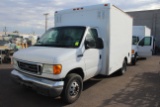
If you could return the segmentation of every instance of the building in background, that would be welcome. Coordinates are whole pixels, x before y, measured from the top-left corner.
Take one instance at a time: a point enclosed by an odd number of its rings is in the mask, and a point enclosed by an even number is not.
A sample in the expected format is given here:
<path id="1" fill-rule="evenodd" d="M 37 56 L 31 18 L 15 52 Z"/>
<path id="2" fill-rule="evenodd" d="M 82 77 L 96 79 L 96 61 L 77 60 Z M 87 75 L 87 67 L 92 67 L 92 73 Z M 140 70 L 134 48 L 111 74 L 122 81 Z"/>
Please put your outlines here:
<path id="1" fill-rule="evenodd" d="M 155 37 L 156 41 L 156 43 L 160 48 L 160 9 L 156 10 L 152 10 L 138 11 L 127 12 L 128 14 L 134 18 L 134 20 L 133 25 L 136 26 L 146 26 L 150 28 L 151 30 L 151 35 Z"/>

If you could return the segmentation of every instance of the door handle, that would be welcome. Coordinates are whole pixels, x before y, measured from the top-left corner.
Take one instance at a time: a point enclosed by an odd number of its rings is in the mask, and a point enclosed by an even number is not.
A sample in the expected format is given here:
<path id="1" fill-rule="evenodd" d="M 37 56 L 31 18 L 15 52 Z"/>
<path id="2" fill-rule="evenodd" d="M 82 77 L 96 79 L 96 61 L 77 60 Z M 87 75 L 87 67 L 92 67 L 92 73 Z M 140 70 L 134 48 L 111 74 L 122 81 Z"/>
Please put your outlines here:
<path id="1" fill-rule="evenodd" d="M 99 57 L 101 60 L 101 55 Z"/>
<path id="2" fill-rule="evenodd" d="M 83 54 L 79 54 L 79 55 L 76 56 L 78 57 L 83 57 Z"/>

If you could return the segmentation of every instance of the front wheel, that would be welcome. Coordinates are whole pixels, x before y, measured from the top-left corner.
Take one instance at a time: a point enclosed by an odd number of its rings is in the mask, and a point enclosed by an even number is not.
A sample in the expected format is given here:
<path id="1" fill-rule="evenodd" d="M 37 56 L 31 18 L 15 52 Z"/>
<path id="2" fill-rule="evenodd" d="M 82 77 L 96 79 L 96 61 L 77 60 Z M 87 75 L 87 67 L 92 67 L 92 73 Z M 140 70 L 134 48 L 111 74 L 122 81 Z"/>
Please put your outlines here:
<path id="1" fill-rule="evenodd" d="M 120 75 L 123 75 L 127 70 L 127 62 L 128 61 L 124 60 L 122 66 L 122 67 L 119 72 Z"/>
<path id="2" fill-rule="evenodd" d="M 77 74 L 73 73 L 74 74 L 70 74 L 66 77 L 65 82 L 64 88 L 61 96 L 62 98 L 65 102 L 70 104 L 71 103 L 75 102 L 79 97 L 81 93 L 83 86 L 83 84 L 81 76 Z"/>
<path id="3" fill-rule="evenodd" d="M 133 59 L 132 57 L 132 65 L 136 65 L 137 60 L 137 56 L 136 53 Z"/>

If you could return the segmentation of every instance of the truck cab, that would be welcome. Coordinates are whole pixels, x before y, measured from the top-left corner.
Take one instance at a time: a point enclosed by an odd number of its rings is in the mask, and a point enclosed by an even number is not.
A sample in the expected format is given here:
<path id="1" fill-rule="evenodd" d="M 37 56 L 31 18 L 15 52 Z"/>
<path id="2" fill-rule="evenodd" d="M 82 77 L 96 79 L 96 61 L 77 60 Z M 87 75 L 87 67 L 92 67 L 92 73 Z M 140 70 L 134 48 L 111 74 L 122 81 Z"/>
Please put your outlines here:
<path id="1" fill-rule="evenodd" d="M 153 37 L 149 36 L 143 37 L 140 41 L 139 38 L 140 40 L 139 36 L 133 36 L 132 39 L 132 63 L 131 61 L 132 65 L 135 65 L 137 60 L 137 58 L 144 58 L 152 56 L 153 51 L 154 39 Z"/>
<path id="2" fill-rule="evenodd" d="M 101 50 L 103 47 L 103 40 L 98 37 L 98 33 L 97 29 L 92 27 L 78 26 L 66 26 L 60 27 L 52 28 L 45 32 L 39 40 L 35 45 L 23 50 L 16 52 L 13 57 L 14 59 L 14 69 L 11 74 L 16 81 L 27 86 L 29 86 L 36 89 L 39 93 L 55 97 L 63 93 L 65 99 L 70 99 L 69 103 L 70 102 L 79 97 L 79 92 L 83 91 L 82 90 L 82 82 L 96 75 L 101 71 L 102 65 Z M 66 95 L 66 92 L 63 91 L 64 87 L 66 91 L 70 91 L 69 95 Z M 65 87 L 66 83 L 73 86 Z M 72 81 L 68 78 L 73 78 Z M 71 98 L 75 96 L 76 98 Z"/>

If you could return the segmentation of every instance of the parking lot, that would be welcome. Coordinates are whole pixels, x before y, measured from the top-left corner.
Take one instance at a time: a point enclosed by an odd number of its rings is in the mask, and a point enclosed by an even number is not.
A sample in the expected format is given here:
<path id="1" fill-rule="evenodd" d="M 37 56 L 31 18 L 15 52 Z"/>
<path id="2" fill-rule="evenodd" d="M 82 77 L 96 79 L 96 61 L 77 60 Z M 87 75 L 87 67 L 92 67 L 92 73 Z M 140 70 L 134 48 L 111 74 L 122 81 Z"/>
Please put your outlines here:
<path id="1" fill-rule="evenodd" d="M 27 89 L 23 87 L 16 84 L 11 80 L 10 73 L 12 69 L 12 65 L 8 64 L 1 64 L 0 67 L 0 107 L 59 107 L 63 106 L 70 107 L 106 107 L 104 106 L 111 107 L 160 107 L 160 63 L 159 65 L 160 60 L 160 56 L 152 56 L 151 58 L 138 60 L 136 66 L 128 66 L 127 72 L 123 76 L 119 76 L 115 74 L 111 76 L 107 77 L 103 76 L 98 76 L 91 79 L 85 82 L 83 91 L 80 97 L 75 103 L 68 105 L 64 103 L 59 99 L 61 98 L 54 98 L 41 95 L 38 94 L 34 91 L 30 89 Z"/>

